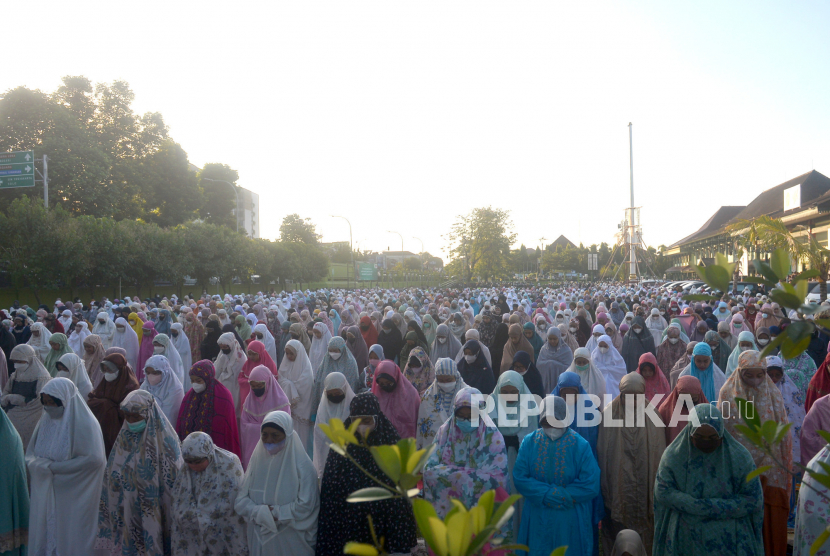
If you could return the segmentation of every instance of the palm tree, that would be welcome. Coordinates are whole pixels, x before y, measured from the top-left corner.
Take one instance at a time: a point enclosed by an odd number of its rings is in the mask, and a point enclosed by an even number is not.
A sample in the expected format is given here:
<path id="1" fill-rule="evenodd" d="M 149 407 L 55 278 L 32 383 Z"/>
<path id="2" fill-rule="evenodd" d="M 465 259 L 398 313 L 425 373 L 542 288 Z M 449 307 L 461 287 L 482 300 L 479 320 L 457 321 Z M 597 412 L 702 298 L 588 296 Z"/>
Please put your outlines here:
<path id="1" fill-rule="evenodd" d="M 784 248 L 793 260 L 800 261 L 819 272 L 819 287 L 821 303 L 827 299 L 827 281 L 830 274 L 830 251 L 819 243 L 812 232 L 807 230 L 808 237 L 806 242 L 802 241 L 791 232 L 781 220 L 765 216 L 752 220 L 741 220 L 731 225 L 726 229 L 731 233 L 736 246 L 736 250 L 754 248 L 756 255 L 760 249 L 767 251 L 772 251 L 778 248 Z"/>

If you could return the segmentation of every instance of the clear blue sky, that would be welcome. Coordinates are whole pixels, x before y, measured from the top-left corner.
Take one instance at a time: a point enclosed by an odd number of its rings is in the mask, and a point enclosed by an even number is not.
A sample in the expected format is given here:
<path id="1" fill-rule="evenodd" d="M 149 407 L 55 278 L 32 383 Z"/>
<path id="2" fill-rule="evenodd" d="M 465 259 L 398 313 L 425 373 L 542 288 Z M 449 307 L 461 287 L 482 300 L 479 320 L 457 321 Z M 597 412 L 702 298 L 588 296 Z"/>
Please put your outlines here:
<path id="1" fill-rule="evenodd" d="M 814 1 L 785 4 L 769 2 L 436 2 L 340 1 L 253 3 L 154 1 L 134 3 L 72 2 L 6 3 L 4 18 L 3 42 L 22 63 L 5 65 L 0 75 L 0 91 L 20 85 L 54 91 L 63 75 L 84 75 L 97 82 L 123 78 L 133 86 L 138 111 L 160 111 L 193 163 L 223 162 L 240 171 L 240 184 L 261 194 L 263 237 L 277 237 L 280 218 L 293 211 L 312 218 L 327 241 L 348 239 L 348 226 L 330 213 L 351 217 L 355 244 L 364 249 L 400 249 L 400 239 L 385 230 L 401 232 L 406 250 L 420 251 L 418 236 L 433 254 L 442 255 L 443 239 L 455 216 L 487 203 L 511 210 L 519 240 L 531 246 L 564 234 L 575 242 L 611 241 L 628 202 L 628 121 L 634 122 L 635 204 L 643 207 L 644 238 L 652 245 L 669 244 L 697 229 L 720 205 L 748 203 L 759 192 L 814 168 L 830 176 L 830 3 Z"/>

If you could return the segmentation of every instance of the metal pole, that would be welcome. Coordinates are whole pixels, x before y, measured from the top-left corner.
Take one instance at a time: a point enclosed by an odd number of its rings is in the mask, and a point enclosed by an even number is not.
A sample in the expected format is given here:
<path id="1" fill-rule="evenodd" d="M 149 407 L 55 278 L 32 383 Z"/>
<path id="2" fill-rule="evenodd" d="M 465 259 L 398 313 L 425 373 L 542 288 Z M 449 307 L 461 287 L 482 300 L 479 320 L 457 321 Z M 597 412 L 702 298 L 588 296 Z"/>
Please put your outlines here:
<path id="1" fill-rule="evenodd" d="M 630 274 L 629 279 L 632 280 L 636 278 L 637 267 L 636 260 L 636 252 L 634 244 L 634 233 L 635 229 L 634 214 L 634 196 L 633 173 L 633 125 L 630 121 L 628 125 L 629 129 L 630 149 L 630 198 L 631 200 L 629 218 L 629 234 Z"/>
<path id="2" fill-rule="evenodd" d="M 236 212 L 235 216 L 236 220 L 236 228 L 237 234 L 239 231 L 239 222 L 240 208 L 238 191 L 236 186 L 229 182 L 225 180 L 216 180 L 208 178 L 201 178 L 205 181 L 214 182 L 219 182 L 228 184 L 233 190 L 235 194 L 236 200 Z"/>
<path id="3" fill-rule="evenodd" d="M 44 207 L 48 210 L 48 156 L 44 154 L 43 157 L 43 171 L 44 193 Z"/>

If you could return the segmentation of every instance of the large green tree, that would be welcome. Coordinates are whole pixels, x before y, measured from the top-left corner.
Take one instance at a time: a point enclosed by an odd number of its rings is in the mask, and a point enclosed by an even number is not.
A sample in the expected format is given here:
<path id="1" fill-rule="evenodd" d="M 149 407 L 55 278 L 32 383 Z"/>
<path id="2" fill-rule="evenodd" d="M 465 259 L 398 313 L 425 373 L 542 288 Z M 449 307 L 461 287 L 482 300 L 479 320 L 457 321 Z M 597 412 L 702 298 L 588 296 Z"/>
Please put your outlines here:
<path id="1" fill-rule="evenodd" d="M 198 184 L 201 189 L 202 204 L 199 208 L 199 216 L 208 223 L 225 226 L 231 229 L 236 230 L 237 221 L 234 212 L 236 205 L 236 196 L 229 183 L 235 187 L 239 178 L 238 172 L 225 164 L 217 163 L 207 163 L 197 175 Z"/>
<path id="2" fill-rule="evenodd" d="M 510 246 L 517 241 L 508 210 L 489 207 L 473 209 L 469 214 L 458 216 L 449 233 L 444 236 L 447 242 L 446 250 L 453 262 L 457 262 L 465 279 L 470 280 L 474 277 L 484 280 L 506 277 L 511 274 Z"/>
<path id="3" fill-rule="evenodd" d="M 292 242 L 313 245 L 317 244 L 321 236 L 316 231 L 316 227 L 313 223 L 310 218 L 302 218 L 296 213 L 285 216 L 280 227 L 280 238 L 282 242 L 290 243 Z"/>

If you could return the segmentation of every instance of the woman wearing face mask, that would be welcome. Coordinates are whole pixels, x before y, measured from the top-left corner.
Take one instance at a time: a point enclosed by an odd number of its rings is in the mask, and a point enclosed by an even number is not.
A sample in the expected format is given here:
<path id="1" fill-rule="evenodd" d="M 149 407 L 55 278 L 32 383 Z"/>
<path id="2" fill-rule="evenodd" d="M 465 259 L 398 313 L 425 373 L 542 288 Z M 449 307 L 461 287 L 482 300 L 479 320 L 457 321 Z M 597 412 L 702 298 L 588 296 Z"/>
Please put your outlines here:
<path id="1" fill-rule="evenodd" d="M 98 531 L 98 510 L 100 499 L 100 487 L 106 463 L 103 440 L 100 427 L 71 380 L 61 377 L 49 381 L 40 393 L 44 411 L 26 451 L 26 461 L 32 488 L 29 521 L 29 549 L 32 554 L 50 554 L 63 548 L 72 547 L 72 553 L 91 554 Z"/>
<path id="2" fill-rule="evenodd" d="M 183 441 L 181 447 L 184 464 L 177 475 L 172 491 L 172 554 L 248 554 L 245 520 L 235 511 L 234 506 L 243 478 L 243 470 L 239 460 L 235 455 L 214 445 L 209 435 L 201 432 L 194 432 Z"/>
<path id="3" fill-rule="evenodd" d="M 466 385 L 477 389 L 484 394 L 489 395 L 495 386 L 496 380 L 493 370 L 488 363 L 478 342 L 474 340 L 470 340 L 464 345 L 462 358 L 458 361 L 457 366 L 461 376 Z"/>
<path id="4" fill-rule="evenodd" d="M 446 324 L 440 324 L 437 328 L 436 338 L 430 353 L 430 358 L 433 362 L 446 357 L 454 359 L 462 349 L 462 345 L 458 339 L 451 332 L 449 328 Z"/>
<path id="5" fill-rule="evenodd" d="M 544 556 L 559 546 L 567 545 L 569 553 L 580 556 L 589 556 L 595 552 L 592 537 L 592 502 L 600 492 L 600 472 L 588 442 L 566 426 L 567 408 L 564 398 L 549 395 L 542 403 L 542 412 L 539 416 L 539 429 L 527 437 L 521 446 L 514 469 L 513 478 L 517 491 L 524 497 L 521 524 L 517 541 L 530 547 L 530 556 Z"/>
<path id="6" fill-rule="evenodd" d="M 806 415 L 804 405 L 806 393 L 798 388 L 792 379 L 785 371 L 782 358 L 778 356 L 768 356 L 766 360 L 767 374 L 778 389 L 782 396 L 788 420 L 792 425 L 793 462 L 797 463 L 802 462 L 801 454 L 801 431 Z M 806 464 L 810 460 L 808 459 L 802 463 Z"/>
<path id="7" fill-rule="evenodd" d="M 677 361 L 669 374 L 669 384 L 673 389 L 676 385 L 680 375 L 689 365 L 694 359 L 693 351 L 698 342 L 693 342 L 691 341 L 686 344 L 686 349 L 682 357 Z"/>
<path id="8" fill-rule="evenodd" d="M 758 314 L 755 321 L 755 326 L 756 330 L 762 327 L 770 328 L 770 327 L 779 325 L 780 321 L 773 313 L 772 305 L 765 303 Z"/>
<path id="9" fill-rule="evenodd" d="M 277 351 L 275 339 L 268 329 L 267 324 L 256 324 L 253 329 L 253 337 L 264 344 L 273 361 L 277 362 Z"/>
<path id="10" fill-rule="evenodd" d="M 783 371 L 801 393 L 805 399 L 810 382 L 817 372 L 815 363 L 809 353 L 805 351 L 795 357 L 790 359 L 782 358 L 783 366 Z M 763 349 L 759 344 L 759 350 Z"/>
<path id="11" fill-rule="evenodd" d="M 728 367 L 730 358 L 732 351 L 724 340 L 714 331 L 709 331 L 704 336 L 704 342 L 708 344 L 712 353 L 713 360 L 718 367 L 725 372 Z"/>
<path id="12" fill-rule="evenodd" d="M 656 359 L 651 353 L 647 353 L 641 356 L 637 372 L 645 379 L 645 396 L 647 401 L 651 402 L 656 408 L 661 400 L 670 393 L 671 389 L 663 371 L 659 367 Z M 655 400 L 656 395 L 661 395 L 660 400 Z"/>
<path id="13" fill-rule="evenodd" d="M 150 392 L 155 398 L 165 416 L 171 424 L 176 424 L 184 395 L 183 387 L 173 371 L 167 358 L 161 355 L 155 355 L 150 358 L 145 366 L 145 377 L 140 389 Z"/>
<path id="14" fill-rule="evenodd" d="M 592 363 L 600 372 L 604 378 L 605 382 L 605 391 L 611 398 L 616 397 L 619 393 L 619 383 L 626 374 L 626 365 L 620 353 L 613 347 L 611 339 L 606 335 L 601 335 L 597 342 L 597 346 L 591 354 L 591 359 Z"/>
<path id="15" fill-rule="evenodd" d="M 675 325 L 670 325 L 666 336 L 657 348 L 657 359 L 658 365 L 663 371 L 667 379 L 670 380 L 670 375 L 671 371 L 675 365 L 683 356 L 685 352 L 687 344 L 681 340 L 679 326 Z"/>
<path id="16" fill-rule="evenodd" d="M 3 394 L 0 400 L 0 404 L 19 434 L 24 446 L 28 446 L 32 434 L 41 416 L 42 410 L 42 405 L 40 401 L 40 393 L 51 377 L 32 347 L 26 344 L 21 344 L 12 349 L 10 359 L 15 367 L 15 372 L 9 378 L 3 389 Z"/>
<path id="17" fill-rule="evenodd" d="M 725 428 L 724 419 L 719 410 L 711 404 L 698 404 L 694 409 L 700 424 L 697 428 L 690 422 L 667 448 L 660 463 L 654 490 L 655 517 L 654 556 L 707 556 L 713 554 L 734 554 L 761 555 L 765 553 L 762 529 L 764 518 L 764 497 L 759 477 L 746 481 L 747 474 L 755 470 L 755 463 L 745 447 Z M 786 528 L 786 516 L 783 523 Z"/>
<path id="18" fill-rule="evenodd" d="M 251 326 L 243 315 L 237 315 L 234 320 L 234 324 L 237 331 L 244 342 L 251 338 L 252 330 Z"/>
<path id="19" fill-rule="evenodd" d="M 192 432 L 201 431 L 210 435 L 216 445 L 233 453 L 239 455 L 240 449 L 236 414 L 231 393 L 216 379 L 214 364 L 206 359 L 195 364 L 190 370 L 191 389 L 185 394 L 176 423 L 176 430 L 180 439 L 184 439 Z"/>
<path id="20" fill-rule="evenodd" d="M 538 357 L 538 354 L 544 344 L 543 338 L 538 334 L 537 334 L 535 326 L 529 322 L 522 326 L 522 332 L 524 336 L 532 346 L 532 353 L 534 360 Z"/>
<path id="21" fill-rule="evenodd" d="M 654 528 L 654 516 L 653 495 L 655 478 L 662 454 L 666 447 L 664 431 L 644 416 L 645 400 L 639 396 L 645 394 L 645 379 L 636 372 L 625 376 L 620 383 L 620 393 L 603 412 L 603 417 L 598 436 L 598 461 L 601 471 L 602 493 L 605 505 L 605 517 L 602 524 L 603 545 L 610 547 L 617 533 L 623 529 L 633 529 L 640 534 L 649 553 L 651 552 Z"/>
<path id="22" fill-rule="evenodd" d="M 496 425 L 503 437 L 507 451 L 509 492 L 516 492 L 513 482 L 513 469 L 520 446 L 524 438 L 535 431 L 538 426 L 538 418 L 535 413 L 537 401 L 527 401 L 532 394 L 526 385 L 521 375 L 514 371 L 507 371 L 500 376 L 493 393 L 494 405 L 493 410 L 489 413 L 489 417 Z M 518 531 L 521 520 L 522 504 L 520 500 L 514 507 L 515 511 L 512 521 L 514 532 Z M 527 415 L 532 411 L 532 415 Z"/>
<path id="23" fill-rule="evenodd" d="M 767 554 L 782 554 L 786 552 L 787 544 L 787 519 L 789 511 L 789 493 L 791 485 L 790 475 L 778 466 L 779 461 L 789 470 L 792 465 L 792 432 L 788 431 L 781 442 L 775 448 L 775 460 L 750 442 L 742 435 L 736 432 L 735 425 L 744 424 L 737 410 L 736 398 L 740 397 L 754 404 L 755 412 L 761 422 L 773 420 L 780 425 L 789 423 L 782 395 L 766 372 L 766 361 L 760 358 L 759 351 L 749 350 L 740 354 L 737 367 L 721 389 L 718 404 L 724 416 L 726 429 L 751 453 L 757 468 L 768 465 L 773 467 L 763 474 L 764 508 L 764 544 Z"/>
<path id="24" fill-rule="evenodd" d="M 531 357 L 527 352 L 520 351 L 515 354 L 509 370 L 513 370 L 521 376 L 532 394 L 541 398 L 545 396 L 542 378 Z"/>
<path id="25" fill-rule="evenodd" d="M 717 400 L 717 396 L 726 381 L 726 377 L 719 367 L 713 363 L 712 351 L 710 347 L 707 343 L 699 343 L 694 346 L 691 363 L 679 374 L 679 377 L 690 375 L 696 377 L 700 381 L 705 397 L 711 401 Z"/>
<path id="26" fill-rule="evenodd" d="M 123 424 L 124 416 L 120 409 L 120 405 L 129 393 L 141 388 L 131 367 L 127 364 L 126 359 L 122 354 L 114 353 L 106 356 L 101 364 L 101 369 L 105 377 L 99 384 L 88 396 L 88 401 L 90 409 L 100 424 L 104 439 L 106 454 L 109 454 Z"/>
<path id="27" fill-rule="evenodd" d="M 143 381 L 143 369 L 147 361 L 155 352 L 153 341 L 157 333 L 152 322 L 145 322 L 142 326 L 142 336 L 137 362 L 138 367 L 135 369 L 136 377 L 140 382 Z"/>
<path id="28" fill-rule="evenodd" d="M 591 353 L 585 348 L 578 348 L 574 353 L 574 358 L 573 362 L 567 370 L 578 375 L 585 390 L 589 394 L 599 397 L 601 407 L 605 404 L 606 384 L 605 377 L 593 363 Z"/>
<path id="29" fill-rule="evenodd" d="M 491 350 L 494 346 L 494 342 L 499 323 L 495 319 L 491 311 L 485 310 L 481 312 L 482 318 L 481 322 L 477 324 L 476 328 L 479 332 L 481 342 Z"/>
<path id="30" fill-rule="evenodd" d="M 279 376 L 278 369 L 265 348 L 264 344 L 258 341 L 253 341 L 248 345 L 247 354 L 247 359 L 237 377 L 239 392 L 239 402 L 243 405 L 250 391 L 250 387 L 248 383 L 250 374 L 257 366 L 262 365 L 266 366 L 278 380 Z"/>
<path id="31" fill-rule="evenodd" d="M 139 341 L 135 332 L 125 318 L 120 317 L 115 320 L 115 332 L 113 338 L 112 346 L 125 349 L 127 353 L 127 360 L 132 368 L 137 364 L 139 349 Z"/>
<path id="32" fill-rule="evenodd" d="M 729 377 L 737 367 L 739 358 L 741 353 L 751 350 L 755 351 L 759 351 L 759 350 L 755 343 L 755 339 L 752 333 L 748 331 L 744 331 L 739 335 L 737 344 L 729 357 L 726 370 L 724 371 L 726 376 Z"/>
<path id="33" fill-rule="evenodd" d="M 102 341 L 105 349 L 111 347 L 114 338 L 115 330 L 115 325 L 110 318 L 106 311 L 100 311 L 96 317 L 96 321 L 92 329 L 92 334 L 98 335 Z"/>
<path id="34" fill-rule="evenodd" d="M 399 368 L 393 361 L 385 360 L 378 365 L 374 378 L 372 390 L 379 402 L 381 410 L 395 427 L 401 438 L 416 438 L 416 424 L 420 402 L 420 396 L 415 388 L 403 375 Z"/>
<path id="35" fill-rule="evenodd" d="M 558 384 L 559 376 L 573 363 L 573 353 L 570 348 L 564 342 L 559 328 L 551 326 L 545 345 L 541 348 L 539 356 L 536 362 L 536 366 L 539 371 L 542 378 L 543 387 L 544 391 L 549 392 Z"/>
<path id="36" fill-rule="evenodd" d="M 344 375 L 336 372 L 328 375 L 325 380 L 324 387 L 325 392 L 316 411 L 317 419 L 314 432 L 313 461 L 318 478 L 322 478 L 330 450 L 330 442 L 324 432 L 320 429 L 320 425 L 324 424 L 328 425 L 331 419 L 338 419 L 344 422 L 349 416 L 349 408 L 351 401 L 355 396 Z"/>
<path id="37" fill-rule="evenodd" d="M 366 345 L 369 346 L 376 344 L 378 339 L 378 332 L 369 316 L 363 316 L 360 320 L 360 326 L 359 324 L 360 331 Z"/>
<path id="38" fill-rule="evenodd" d="M 691 376 L 686 376 L 679 379 L 674 389 L 659 404 L 657 410 L 665 426 L 666 444 L 668 445 L 682 432 L 686 425 L 690 411 L 695 405 L 709 403 L 704 394 L 698 379 Z M 674 426 L 671 425 L 675 412 L 677 417 Z"/>
<path id="39" fill-rule="evenodd" d="M 162 553 L 161 547 L 170 547 L 172 542 L 172 520 L 173 488 L 178 474 L 183 465 L 179 441 L 172 426 L 165 417 L 151 393 L 138 389 L 127 396 L 120 407 L 125 421 L 109 457 L 103 479 L 98 522 L 99 530 L 95 548 L 113 555 L 131 551 L 139 554 Z"/>
<path id="40" fill-rule="evenodd" d="M 36 352 L 41 362 L 45 362 L 48 355 L 52 349 L 50 345 L 50 339 L 52 335 L 41 322 L 35 322 L 31 328 L 31 336 L 27 344 L 31 346 Z"/>
<path id="41" fill-rule="evenodd" d="M 189 342 L 183 330 L 183 325 L 179 323 L 175 323 L 171 325 L 170 338 L 170 343 L 180 357 L 183 369 L 189 369 L 192 365 L 192 356 Z"/>
<path id="42" fill-rule="evenodd" d="M 420 395 L 434 382 L 435 372 L 431 361 L 426 352 L 420 347 L 416 347 L 411 351 L 403 373 L 406 378 L 416 389 Z"/>
<path id="43" fill-rule="evenodd" d="M 329 342 L 327 351 L 322 363 L 315 374 L 311 402 L 311 407 L 315 408 L 319 406 L 320 400 L 323 394 L 323 388 L 326 377 L 333 372 L 339 372 L 346 377 L 353 391 L 359 389 L 360 383 L 360 375 L 354 357 L 348 349 L 345 340 L 339 336 L 335 336 Z M 310 420 L 315 421 L 316 415 Z"/>
<path id="44" fill-rule="evenodd" d="M 190 386 L 190 382 L 182 363 L 181 358 L 176 349 L 170 345 L 171 343 L 169 337 L 165 334 L 157 334 L 153 339 L 153 355 L 161 355 L 168 359 L 174 374 L 184 388 L 189 390 Z"/>
<path id="45" fill-rule="evenodd" d="M 87 338 L 91 333 L 89 330 L 89 325 L 84 321 L 79 321 L 75 326 L 73 332 L 68 338 L 68 345 L 76 355 L 83 356 L 83 340 Z"/>
<path id="46" fill-rule="evenodd" d="M 374 379 L 374 374 L 378 364 L 384 359 L 384 352 L 382 346 L 376 344 L 371 346 L 368 352 L 368 363 L 367 365 L 360 374 L 359 381 L 359 393 L 363 391 L 370 390 Z"/>
<path id="47" fill-rule="evenodd" d="M 233 398 L 238 420 L 240 416 L 242 407 L 242 401 L 240 401 L 240 388 L 239 377 L 245 364 L 248 360 L 242 348 L 233 333 L 223 333 L 219 338 L 217 342 L 220 352 L 214 365 L 216 372 L 216 377 L 229 391 Z M 189 374 L 187 379 L 189 382 Z"/>
<path id="48" fill-rule="evenodd" d="M 289 328 L 290 339 L 295 339 L 301 342 L 303 346 L 307 353 L 310 352 L 311 346 L 311 340 L 309 337 L 308 333 L 303 325 L 298 323 L 293 323 Z"/>
<path id="49" fill-rule="evenodd" d="M 424 448 L 432 443 L 441 425 L 449 419 L 452 413 L 452 405 L 456 393 L 463 388 L 467 387 L 454 361 L 449 358 L 443 358 L 438 360 L 435 367 L 435 380 L 422 395 L 418 413 L 416 432 L 416 438 L 418 449 Z"/>
<path id="50" fill-rule="evenodd" d="M 251 556 L 278 554 L 314 556 L 317 534 L 317 522 L 320 505 L 315 469 L 293 428 L 293 423 L 289 415 L 279 410 L 268 414 L 263 420 L 260 439 L 253 454 L 235 504 L 235 509 L 248 523 L 248 549 Z"/>
<path id="51" fill-rule="evenodd" d="M 534 349 L 532 345 L 524 335 L 521 326 L 517 324 L 513 324 L 509 326 L 508 339 L 503 348 L 503 353 L 500 365 L 500 372 L 510 369 L 515 355 L 521 350 L 531 355 L 532 360 L 535 360 L 534 355 Z"/>
<path id="52" fill-rule="evenodd" d="M 57 364 L 57 372 L 56 377 L 68 378 L 76 387 L 82 399 L 86 404 L 89 393 L 93 390 L 93 386 L 87 374 L 83 361 L 73 353 L 63 355 Z"/>
<path id="53" fill-rule="evenodd" d="M 84 353 L 82 359 L 85 371 L 94 389 L 103 379 L 103 375 L 100 366 L 105 356 L 106 351 L 100 338 L 96 335 L 92 334 L 83 341 Z"/>
<path id="54" fill-rule="evenodd" d="M 506 448 L 503 436 L 490 418 L 478 410 L 474 416 L 472 404 L 481 402 L 483 396 L 476 388 L 468 387 L 457 392 L 453 404 L 453 416 L 441 426 L 435 440 L 436 449 L 430 456 L 423 470 L 424 498 L 433 504 L 440 519 L 444 518 L 453 506 L 449 498 L 458 498 L 467 508 L 476 505 L 481 495 L 488 490 L 508 489 L 508 469 Z M 509 541 L 512 537 L 512 524 L 508 521 L 499 532 Z"/>
<path id="55" fill-rule="evenodd" d="M 377 487 L 376 483 L 350 461 L 337 453 L 329 452 L 320 492 L 320 508 L 316 552 L 316 556 L 340 556 L 343 552 L 343 546 L 349 541 L 371 543 L 372 537 L 366 515 L 371 515 L 376 536 L 385 538 L 385 549 L 390 553 L 408 553 L 417 545 L 415 520 L 411 505 L 405 500 L 398 498 L 355 504 L 347 502 L 347 498 L 356 490 L 369 487 Z M 354 419 L 361 419 L 357 432 L 370 446 L 395 444 L 401 439 L 395 428 L 382 412 L 377 399 L 373 393 L 365 392 L 354 397 L 350 404 L 349 418 L 343 423 L 347 428 Z M 346 449 L 364 470 L 391 486 L 391 482 L 377 465 L 369 450 L 362 445 L 350 445 Z"/>
<path id="56" fill-rule="evenodd" d="M 656 356 L 656 350 L 653 337 L 650 332 L 646 329 L 643 317 L 635 317 L 630 330 L 626 334 L 623 340 L 623 347 L 621 354 L 625 362 L 627 372 L 631 373 L 637 368 L 640 358 L 644 353 L 649 352 Z"/>
<path id="57" fill-rule="evenodd" d="M 51 335 L 49 340 L 50 352 L 45 356 L 44 365 L 51 376 L 55 376 L 57 372 L 56 364 L 60 357 L 68 353 L 74 353 L 68 343 L 67 337 L 63 334 L 58 333 Z"/>
<path id="58" fill-rule="evenodd" d="M 315 409 L 312 404 L 312 392 L 314 384 L 314 376 L 311 363 L 301 343 L 292 339 L 286 346 L 286 355 L 280 368 L 278 383 L 285 393 L 291 407 L 291 415 L 294 422 L 294 430 L 311 458 L 313 446 L 313 431 L 314 425 L 311 419 Z"/>
<path id="59" fill-rule="evenodd" d="M 241 460 L 243 468 L 247 469 L 252 455 L 260 439 L 263 420 L 271 411 L 283 411 L 291 416 L 292 410 L 288 396 L 266 366 L 260 365 L 252 371 L 249 381 L 251 385 L 251 393 L 245 401 L 240 420 L 241 454 Z"/>

